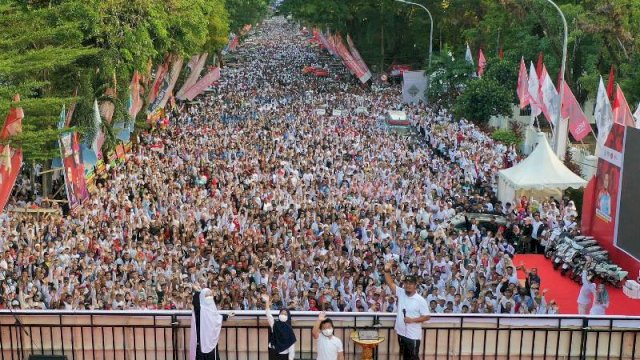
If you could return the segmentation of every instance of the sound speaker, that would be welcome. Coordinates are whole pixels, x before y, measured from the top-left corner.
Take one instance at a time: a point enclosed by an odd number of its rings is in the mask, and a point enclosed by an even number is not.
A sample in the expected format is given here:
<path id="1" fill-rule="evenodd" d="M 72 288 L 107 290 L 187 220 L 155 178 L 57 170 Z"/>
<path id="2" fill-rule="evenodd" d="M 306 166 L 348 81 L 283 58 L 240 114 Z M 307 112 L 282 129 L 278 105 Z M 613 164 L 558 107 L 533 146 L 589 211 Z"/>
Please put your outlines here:
<path id="1" fill-rule="evenodd" d="M 29 358 L 29 360 L 67 360 L 67 356 L 63 355 L 30 355 Z"/>

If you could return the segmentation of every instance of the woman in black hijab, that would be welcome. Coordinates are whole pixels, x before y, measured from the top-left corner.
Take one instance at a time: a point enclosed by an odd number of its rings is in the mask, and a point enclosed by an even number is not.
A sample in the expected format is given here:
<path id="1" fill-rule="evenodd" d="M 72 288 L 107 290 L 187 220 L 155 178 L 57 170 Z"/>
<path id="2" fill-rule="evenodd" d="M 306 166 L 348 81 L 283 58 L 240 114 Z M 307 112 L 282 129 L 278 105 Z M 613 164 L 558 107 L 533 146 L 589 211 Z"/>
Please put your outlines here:
<path id="1" fill-rule="evenodd" d="M 269 360 L 293 360 L 295 356 L 295 344 L 297 340 L 292 327 L 291 317 L 289 310 L 285 308 L 281 309 L 279 314 L 278 319 L 274 319 L 271 313 L 271 301 L 269 297 L 265 295 L 263 298 L 266 303 L 266 314 L 269 325 Z"/>

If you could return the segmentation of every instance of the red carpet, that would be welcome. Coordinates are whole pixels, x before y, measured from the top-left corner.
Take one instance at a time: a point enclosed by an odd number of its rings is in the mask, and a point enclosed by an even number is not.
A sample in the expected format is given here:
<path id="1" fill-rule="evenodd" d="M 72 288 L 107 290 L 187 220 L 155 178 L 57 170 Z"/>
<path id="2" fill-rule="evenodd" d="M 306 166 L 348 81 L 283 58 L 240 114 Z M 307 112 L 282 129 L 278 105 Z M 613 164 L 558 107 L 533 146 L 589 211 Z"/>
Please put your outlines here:
<path id="1" fill-rule="evenodd" d="M 516 255 L 514 261 L 514 265 L 519 266 L 523 261 L 527 269 L 537 267 L 539 275 L 541 279 L 541 289 L 548 289 L 546 298 L 548 302 L 554 298 L 559 307 L 560 313 L 565 314 L 577 314 L 577 299 L 581 285 L 573 281 L 567 277 L 562 276 L 559 270 L 554 270 L 551 261 L 542 255 L 530 255 Z M 640 299 L 631 299 L 626 296 L 621 289 L 608 286 L 610 301 L 610 305 L 607 311 L 607 315 L 640 315 Z M 525 275 L 521 270 L 518 274 L 520 279 L 524 279 Z"/>

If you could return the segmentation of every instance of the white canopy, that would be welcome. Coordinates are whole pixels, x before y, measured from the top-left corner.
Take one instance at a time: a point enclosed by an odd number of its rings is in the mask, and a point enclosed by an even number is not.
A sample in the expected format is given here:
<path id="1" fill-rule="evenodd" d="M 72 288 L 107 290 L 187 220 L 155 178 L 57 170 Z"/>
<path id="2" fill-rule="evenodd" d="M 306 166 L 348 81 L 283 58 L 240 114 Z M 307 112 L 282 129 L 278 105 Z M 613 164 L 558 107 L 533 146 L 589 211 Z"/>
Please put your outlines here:
<path id="1" fill-rule="evenodd" d="M 498 197 L 503 203 L 508 202 L 513 202 L 517 196 L 524 194 L 530 195 L 537 194 L 541 197 L 559 193 L 568 188 L 580 188 L 586 186 L 587 182 L 567 168 L 563 163 L 555 154 L 549 145 L 544 133 L 537 133 L 537 140 L 538 144 L 535 149 L 525 160 L 513 167 L 499 171 L 498 192 Z"/>

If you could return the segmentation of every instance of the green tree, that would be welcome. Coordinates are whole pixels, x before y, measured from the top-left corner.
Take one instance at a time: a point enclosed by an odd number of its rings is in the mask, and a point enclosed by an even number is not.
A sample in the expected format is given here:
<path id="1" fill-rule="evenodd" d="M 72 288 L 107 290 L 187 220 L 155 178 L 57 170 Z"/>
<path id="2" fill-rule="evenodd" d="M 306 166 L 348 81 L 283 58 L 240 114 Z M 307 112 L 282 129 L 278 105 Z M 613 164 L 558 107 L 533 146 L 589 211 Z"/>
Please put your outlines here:
<path id="1" fill-rule="evenodd" d="M 464 91 L 458 98 L 454 107 L 454 111 L 457 116 L 465 118 L 478 123 L 487 123 L 492 116 L 511 116 L 512 112 L 513 96 L 499 83 L 495 80 L 487 78 L 481 78 L 470 83 Z"/>

